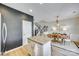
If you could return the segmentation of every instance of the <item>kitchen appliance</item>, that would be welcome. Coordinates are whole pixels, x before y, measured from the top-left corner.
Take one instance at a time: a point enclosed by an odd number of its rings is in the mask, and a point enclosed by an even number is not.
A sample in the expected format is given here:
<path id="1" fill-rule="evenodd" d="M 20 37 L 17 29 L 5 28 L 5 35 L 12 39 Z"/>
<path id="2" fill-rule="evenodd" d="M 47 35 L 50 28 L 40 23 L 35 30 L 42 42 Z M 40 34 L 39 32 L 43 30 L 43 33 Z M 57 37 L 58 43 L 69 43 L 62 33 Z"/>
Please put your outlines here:
<path id="1" fill-rule="evenodd" d="M 22 45 L 22 20 L 21 16 L 22 16 L 20 12 L 17 11 L 7 7 L 3 5 L 0 5 L 1 21 L 0 19 L 0 21 L 1 25 L 0 23 L 0 46 L 1 54 L 5 53 L 4 52 L 14 48 L 18 47 Z M 5 8 L 6 8 L 6 9 L 5 10 Z M 18 15 L 17 16 L 17 14 L 18 14 Z"/>
<path id="2" fill-rule="evenodd" d="M 22 18 L 21 18 L 23 14 L 20 12 L 14 9 L 8 7 L 4 5 L 0 4 L 0 11 L 1 15 L 0 20 L 1 18 L 0 23 L 1 23 L 0 26 L 1 30 L 0 31 L 1 36 L 0 34 L 0 46 L 1 54 L 5 53 L 4 52 L 12 49 L 18 47 L 22 45 Z"/>

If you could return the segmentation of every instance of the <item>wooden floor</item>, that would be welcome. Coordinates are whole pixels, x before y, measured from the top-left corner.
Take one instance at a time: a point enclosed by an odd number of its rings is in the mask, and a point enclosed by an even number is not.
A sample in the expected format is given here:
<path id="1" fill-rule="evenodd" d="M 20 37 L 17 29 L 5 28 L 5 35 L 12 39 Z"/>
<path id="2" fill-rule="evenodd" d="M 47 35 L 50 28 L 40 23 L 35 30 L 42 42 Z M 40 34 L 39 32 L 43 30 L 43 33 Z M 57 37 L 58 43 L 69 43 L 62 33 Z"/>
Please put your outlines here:
<path id="1" fill-rule="evenodd" d="M 20 46 L 22 47 L 15 48 L 4 53 L 4 56 L 31 56 L 31 51 L 30 50 L 26 48 L 26 44 L 25 46 Z"/>
<path id="2" fill-rule="evenodd" d="M 78 48 L 79 48 L 79 40 L 77 41 L 72 41 L 75 43 Z"/>

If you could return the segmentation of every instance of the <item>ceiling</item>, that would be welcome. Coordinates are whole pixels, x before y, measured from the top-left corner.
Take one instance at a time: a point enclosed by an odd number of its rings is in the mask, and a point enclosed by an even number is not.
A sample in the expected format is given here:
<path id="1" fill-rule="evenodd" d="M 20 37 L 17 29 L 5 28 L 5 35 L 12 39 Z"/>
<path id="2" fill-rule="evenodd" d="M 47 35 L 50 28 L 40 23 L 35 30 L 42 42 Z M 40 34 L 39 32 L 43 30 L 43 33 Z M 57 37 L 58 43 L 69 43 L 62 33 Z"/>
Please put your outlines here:
<path id="1" fill-rule="evenodd" d="M 35 22 L 40 21 L 52 21 L 56 20 L 56 16 L 59 16 L 59 20 L 60 20 L 72 17 L 76 15 L 79 15 L 79 3 L 2 3 L 4 4 L 11 7 L 24 12 L 28 14 L 35 16 L 34 17 Z M 30 8 L 31 11 L 29 11 Z"/>

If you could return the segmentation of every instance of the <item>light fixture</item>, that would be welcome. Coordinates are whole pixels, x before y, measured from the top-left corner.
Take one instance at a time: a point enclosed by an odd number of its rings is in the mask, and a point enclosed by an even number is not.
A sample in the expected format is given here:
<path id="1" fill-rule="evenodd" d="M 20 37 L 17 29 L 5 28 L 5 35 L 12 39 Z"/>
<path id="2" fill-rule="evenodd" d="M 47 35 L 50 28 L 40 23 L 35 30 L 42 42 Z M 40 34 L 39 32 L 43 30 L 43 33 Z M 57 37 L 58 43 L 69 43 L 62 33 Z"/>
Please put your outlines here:
<path id="1" fill-rule="evenodd" d="M 34 10 L 30 9 L 29 8 L 29 12 L 32 12 Z"/>
<path id="2" fill-rule="evenodd" d="M 57 30 L 56 27 L 52 27 L 52 28 L 55 32 Z"/>
<path id="3" fill-rule="evenodd" d="M 59 25 L 58 17 L 57 15 L 56 24 L 53 28 L 52 26 L 53 31 L 55 31 L 59 29 L 57 28 Z"/>
<path id="4" fill-rule="evenodd" d="M 58 21 L 59 16 L 55 16 L 57 17 L 56 22 L 56 27 L 58 32 L 60 32 L 60 28 L 59 19 Z"/>
<path id="5" fill-rule="evenodd" d="M 65 27 L 63 27 L 63 31 L 66 31 L 68 29 Z"/>
<path id="6" fill-rule="evenodd" d="M 58 15 L 56 21 L 58 27 L 60 25 L 58 20 L 59 16 Z"/>
<path id="7" fill-rule="evenodd" d="M 44 3 L 40 3 L 40 5 L 42 4 Z"/>
<path id="8" fill-rule="evenodd" d="M 56 25 L 53 27 L 52 28 L 53 30 L 59 32 L 59 34 L 62 30 L 65 31 L 69 28 L 66 26 L 61 26 L 59 22 L 59 16 L 56 16 L 57 20 L 56 18 Z"/>
<path id="9" fill-rule="evenodd" d="M 69 28 L 69 26 L 64 26 L 62 27 L 63 31 L 67 31 Z"/>

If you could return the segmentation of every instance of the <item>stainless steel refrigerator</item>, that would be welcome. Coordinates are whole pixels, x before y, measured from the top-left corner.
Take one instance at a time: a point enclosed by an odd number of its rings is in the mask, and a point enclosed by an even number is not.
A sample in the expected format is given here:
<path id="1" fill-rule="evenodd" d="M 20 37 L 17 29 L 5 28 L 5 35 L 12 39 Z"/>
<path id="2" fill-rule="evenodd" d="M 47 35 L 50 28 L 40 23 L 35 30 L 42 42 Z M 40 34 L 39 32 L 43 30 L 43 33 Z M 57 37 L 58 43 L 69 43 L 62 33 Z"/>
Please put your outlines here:
<path id="1" fill-rule="evenodd" d="M 3 18 L 6 16 L 2 15 L 1 14 L 0 12 L 0 50 L 2 55 L 4 52 L 13 48 L 15 48 L 21 45 L 22 45 L 22 33 L 21 35 L 22 31 L 21 28 L 22 24 L 18 21 L 18 23 L 17 22 L 16 24 L 17 20 L 13 20 L 13 22 L 11 19 L 11 21 Z M 20 25 L 18 28 L 18 24 Z M 19 23 L 20 23 L 21 24 L 19 24 Z M 13 27 L 13 28 L 12 29 L 12 27 Z"/>
<path id="2" fill-rule="evenodd" d="M 15 10 L 3 5 L 0 5 L 0 53 L 2 53 L 3 55 L 4 52 L 14 48 L 18 47 L 22 45 L 22 18 L 21 17 L 23 14 Z"/>

